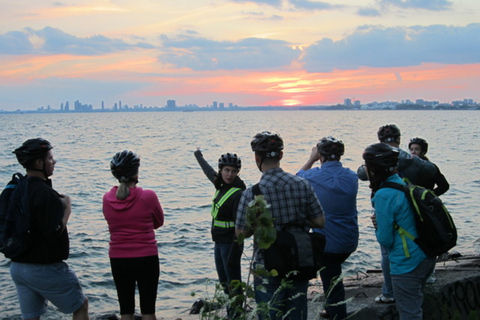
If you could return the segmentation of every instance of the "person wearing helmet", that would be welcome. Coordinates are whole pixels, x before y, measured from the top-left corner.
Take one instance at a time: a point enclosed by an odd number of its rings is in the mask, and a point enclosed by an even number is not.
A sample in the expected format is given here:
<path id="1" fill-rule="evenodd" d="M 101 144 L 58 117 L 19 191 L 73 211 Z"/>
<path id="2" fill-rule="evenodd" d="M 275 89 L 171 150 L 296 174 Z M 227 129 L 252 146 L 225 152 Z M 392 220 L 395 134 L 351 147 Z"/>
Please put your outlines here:
<path id="1" fill-rule="evenodd" d="M 345 302 L 345 290 L 341 279 L 342 269 L 342 264 L 357 248 L 359 235 L 356 200 L 358 189 L 358 178 L 356 173 L 348 168 L 344 168 L 340 160 L 344 153 L 345 147 L 343 142 L 331 136 L 322 138 L 312 150 L 309 158 L 296 174 L 308 180 L 312 185 L 325 213 L 325 223 L 328 227 L 323 229 L 314 228 L 313 231 L 324 234 L 326 238 L 326 245 L 322 260 L 322 266 L 320 274 L 326 299 L 325 307 L 321 314 L 325 318 L 345 319 L 347 315 L 347 310 Z M 321 162 L 321 167 L 312 167 L 317 160 Z"/>
<path id="2" fill-rule="evenodd" d="M 311 185 L 307 180 L 286 172 L 280 166 L 280 162 L 283 157 L 284 142 L 278 134 L 267 131 L 256 134 L 251 142 L 251 147 L 254 154 L 257 167 L 262 172 L 262 176 L 258 184 L 259 188 L 270 208 L 275 229 L 279 231 L 294 225 L 306 232 L 312 227 L 323 228 L 324 224 L 324 215 L 322 207 Z M 255 297 L 256 303 L 264 305 L 270 303 L 269 315 L 259 314 L 259 319 L 279 319 L 288 313 L 290 319 L 306 320 L 308 315 L 307 306 L 307 296 L 308 280 L 293 279 L 290 287 L 281 289 L 282 277 L 265 276 L 254 278 Z M 248 205 L 255 197 L 251 186 L 242 195 L 238 208 L 236 224 L 237 235 L 241 234 L 245 237 L 253 236 L 253 230 L 247 227 L 247 213 Z M 254 249 L 256 253 L 254 261 L 255 265 L 265 265 L 263 250 L 258 250 L 256 242 L 254 242 Z"/>
<path id="3" fill-rule="evenodd" d="M 420 173 L 417 184 L 431 190 L 438 196 L 443 194 L 449 190 L 449 184 L 444 175 L 440 171 L 440 170 L 436 164 L 432 163 L 436 169 L 436 173 L 434 178 L 429 177 L 424 175 Z M 426 140 L 421 138 L 416 137 L 411 139 L 408 146 L 411 153 L 416 156 L 426 161 L 431 161 L 425 156 L 428 151 L 428 144 Z"/>
<path id="4" fill-rule="evenodd" d="M 400 177 L 408 179 L 412 184 L 419 184 L 418 180 L 421 174 L 426 179 L 434 178 L 436 174 L 436 169 L 433 164 L 400 148 L 401 136 L 400 129 L 394 124 L 389 124 L 382 126 L 378 129 L 377 134 L 378 140 L 398 149 L 399 153 L 397 169 Z M 361 165 L 357 171 L 357 173 L 360 179 L 364 181 L 368 180 Z"/>
<path id="5" fill-rule="evenodd" d="M 197 148 L 194 155 L 202 170 L 210 182 L 212 182 L 216 190 L 212 202 L 211 216 L 212 215 L 211 235 L 214 242 L 214 259 L 219 282 L 223 287 L 225 292 L 231 296 L 238 294 L 238 288 L 232 288 L 231 284 L 233 280 L 241 281 L 241 257 L 243 250 L 243 246 L 239 246 L 236 241 L 235 228 L 235 221 L 238 204 L 242 193 L 246 186 L 239 174 L 242 164 L 241 159 L 234 153 L 226 153 L 221 155 L 218 160 L 218 172 L 204 159 L 201 149 Z M 228 308 L 229 316 L 234 317 L 234 308 Z"/>
<path id="6" fill-rule="evenodd" d="M 390 266 L 390 273 L 396 305 L 401 320 L 408 319 L 422 319 L 422 313 L 423 291 L 428 277 L 434 268 L 435 258 L 427 256 L 414 241 L 406 239 L 410 257 L 405 255 L 401 236 L 394 226 L 399 225 L 417 238 L 414 213 L 407 197 L 403 191 L 391 188 L 380 188 L 384 182 L 392 182 L 404 185 L 406 184 L 397 173 L 397 167 L 399 151 L 384 143 L 377 143 L 369 146 L 365 149 L 362 156 L 365 162 L 365 169 L 370 181 L 370 187 L 374 195 L 372 199 L 372 205 L 375 209 L 375 215 L 374 224 L 377 241 L 387 249 Z"/>
<path id="7" fill-rule="evenodd" d="M 156 320 L 155 308 L 160 270 L 157 242 L 155 238 L 155 230 L 164 225 L 164 213 L 158 198 L 154 191 L 142 188 L 137 186 L 139 174 L 140 159 L 138 155 L 131 151 L 124 150 L 115 154 L 111 160 L 110 165 L 111 174 L 119 181 L 119 186 L 115 186 L 103 196 L 103 214 L 108 224 L 110 235 L 110 241 L 109 254 L 111 269 L 117 292 L 120 309 L 121 319 L 133 319 L 135 311 L 135 287 L 138 287 L 142 320 Z"/>
<path id="8" fill-rule="evenodd" d="M 436 174 L 436 169 L 433 164 L 400 148 L 401 136 L 400 129 L 394 124 L 386 124 L 378 129 L 377 134 L 378 140 L 388 145 L 398 151 L 398 162 L 396 168 L 399 176 L 406 179 L 413 184 L 419 184 L 419 179 L 433 179 Z M 391 303 L 395 302 L 393 295 L 393 288 L 391 282 L 389 269 L 390 265 L 388 258 L 388 253 L 385 247 L 381 246 L 381 264 L 384 278 L 384 282 L 382 286 L 382 294 L 375 298 L 375 302 L 380 303 Z M 360 166 L 357 171 L 359 178 L 364 181 L 369 180 L 364 169 L 364 166 Z"/>
<path id="9" fill-rule="evenodd" d="M 445 177 L 441 172 L 437 165 L 433 164 L 436 168 L 436 174 L 434 178 L 422 175 L 421 173 L 418 180 L 418 184 L 426 188 L 431 190 L 438 196 L 444 194 L 449 188 L 449 184 Z M 416 137 L 411 139 L 408 146 L 411 153 L 424 160 L 429 161 L 429 159 L 425 156 L 428 151 L 428 144 L 425 139 Z M 427 280 L 427 283 L 431 284 L 436 282 L 435 269 Z"/>
<path id="10" fill-rule="evenodd" d="M 80 286 L 78 278 L 65 262 L 69 256 L 69 237 L 67 227 L 67 223 L 71 214 L 71 201 L 69 196 L 59 193 L 52 188 L 52 182 L 49 177 L 53 174 L 56 162 L 54 159 L 50 142 L 42 138 L 28 139 L 19 147 L 13 151 L 18 161 L 26 170 L 26 176 L 28 180 L 28 206 L 33 220 L 30 228 L 31 242 L 26 251 L 12 260 L 10 267 L 10 273 L 17 289 L 18 296 L 23 319 L 29 319 L 38 318 L 47 311 L 47 301 L 51 302 L 63 313 L 73 313 L 73 319 L 88 319 L 88 300 Z"/>

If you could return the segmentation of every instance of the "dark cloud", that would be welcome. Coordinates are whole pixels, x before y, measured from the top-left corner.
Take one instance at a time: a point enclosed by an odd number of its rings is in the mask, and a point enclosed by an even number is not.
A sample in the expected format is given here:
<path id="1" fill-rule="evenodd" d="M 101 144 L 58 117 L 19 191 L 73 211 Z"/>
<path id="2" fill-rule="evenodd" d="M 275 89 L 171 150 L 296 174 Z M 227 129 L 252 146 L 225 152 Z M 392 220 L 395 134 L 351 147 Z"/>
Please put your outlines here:
<path id="1" fill-rule="evenodd" d="M 97 35 L 84 38 L 77 37 L 66 33 L 58 29 L 47 27 L 38 31 L 27 27 L 24 31 L 9 32 L 0 36 L 0 54 L 13 54 L 17 55 L 24 54 L 62 54 L 85 55 L 95 55 L 132 49 L 139 48 L 153 48 L 153 46 L 144 42 L 138 42 L 134 44 L 130 44 L 118 39 L 111 39 L 101 35 Z"/>
<path id="2" fill-rule="evenodd" d="M 446 10 L 450 8 L 453 2 L 446 0 L 376 0 L 382 5 L 390 5 L 402 8 L 417 8 L 436 11 L 442 10 Z"/>
<path id="3" fill-rule="evenodd" d="M 370 17 L 376 17 L 381 15 L 380 11 L 374 8 L 360 8 L 357 12 L 357 13 L 359 16 Z"/>
<path id="4" fill-rule="evenodd" d="M 330 10 L 335 8 L 339 8 L 344 7 L 339 5 L 332 5 L 326 2 L 321 1 L 309 0 L 287 0 L 286 2 L 294 6 L 295 9 L 304 10 Z M 283 0 L 230 0 L 237 3 L 253 3 L 270 5 L 276 7 L 281 7 Z"/>
<path id="5" fill-rule="evenodd" d="M 299 55 L 300 51 L 296 49 L 292 49 L 287 42 L 278 40 L 263 39 L 255 38 L 248 38 L 237 41 L 215 41 L 203 38 L 184 35 L 174 39 L 164 36 L 160 37 L 163 43 L 163 52 L 159 57 L 161 62 L 170 64 L 180 68 L 189 68 L 195 70 L 216 70 L 221 69 L 226 70 L 257 69 L 276 68 L 290 65 Z"/>
<path id="6" fill-rule="evenodd" d="M 0 54 L 10 54 L 14 55 L 25 54 L 31 54 L 34 50 L 33 46 L 28 37 L 27 33 L 18 31 L 14 31 L 0 35 Z"/>
<path id="7" fill-rule="evenodd" d="M 480 63 L 480 36 L 480 24 L 471 24 L 464 27 L 458 27 L 441 25 L 386 28 L 369 26 L 359 28 L 352 34 L 341 40 L 337 41 L 325 38 L 306 48 L 303 60 L 305 69 L 309 72 L 329 72 L 335 69 L 357 69 L 362 66 L 369 67 L 389 67 L 412 66 L 428 63 L 457 64 Z"/>
<path id="8" fill-rule="evenodd" d="M 282 0 L 232 0 L 233 2 L 240 3 L 253 2 L 251 3 L 265 4 L 275 6 L 279 6 L 282 4 Z"/>
<path id="9" fill-rule="evenodd" d="M 316 10 L 328 10 L 336 8 L 340 8 L 342 6 L 334 6 L 328 3 L 319 1 L 301 0 L 289 0 L 290 3 L 295 6 L 295 8 L 299 9 Z"/>

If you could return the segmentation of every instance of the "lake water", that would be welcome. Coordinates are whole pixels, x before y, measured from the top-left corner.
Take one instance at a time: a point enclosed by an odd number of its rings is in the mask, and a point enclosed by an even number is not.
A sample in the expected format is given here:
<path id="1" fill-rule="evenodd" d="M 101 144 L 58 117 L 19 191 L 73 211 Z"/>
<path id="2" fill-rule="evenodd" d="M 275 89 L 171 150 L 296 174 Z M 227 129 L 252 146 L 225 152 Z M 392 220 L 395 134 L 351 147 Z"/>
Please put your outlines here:
<path id="1" fill-rule="evenodd" d="M 109 161 L 116 152 L 129 149 L 141 155 L 140 179 L 139 186 L 155 190 L 165 211 L 165 225 L 157 231 L 161 268 L 157 307 L 157 316 L 172 317 L 187 311 L 195 299 L 213 295 L 216 276 L 213 259 L 213 244 L 210 237 L 210 203 L 214 188 L 204 175 L 193 156 L 196 147 L 201 147 L 207 160 L 215 165 L 220 153 L 236 152 L 244 160 L 241 175 L 248 187 L 257 182 L 261 175 L 255 165 L 250 147 L 251 136 L 260 131 L 268 130 L 280 133 L 286 143 L 281 167 L 294 174 L 307 159 L 311 149 L 322 136 L 331 135 L 343 140 L 347 148 L 342 163 L 355 171 L 362 162 L 361 153 L 367 145 L 377 142 L 376 133 L 381 124 L 394 123 L 402 130 L 402 147 L 406 148 L 410 138 L 418 136 L 426 139 L 430 144 L 428 155 L 440 168 L 450 183 L 450 189 L 442 198 L 454 217 L 459 233 L 457 251 L 466 254 L 480 252 L 480 233 L 476 219 L 480 186 L 480 113 L 475 111 L 230 111 L 226 112 L 189 112 L 49 114 L 0 115 L 1 140 L 0 161 L 0 184 L 6 184 L 14 172 L 23 171 L 11 152 L 26 139 L 41 136 L 52 142 L 57 163 L 53 179 L 55 189 L 72 197 L 73 211 L 69 223 L 71 251 L 68 263 L 77 274 L 89 299 L 92 318 L 107 313 L 118 313 L 116 293 L 110 270 L 108 255 L 109 232 L 101 211 L 103 194 L 116 184 L 109 170 Z M 360 181 L 358 200 L 360 240 L 358 249 L 345 264 L 346 276 L 380 267 L 380 254 L 370 219 L 371 209 L 368 184 Z M 9 274 L 9 259 L 0 256 L 0 319 L 21 319 L 15 288 Z M 52 309 L 42 319 L 71 319 Z M 252 242 L 248 240 L 246 251 L 250 256 Z M 245 279 L 248 260 L 244 260 Z"/>

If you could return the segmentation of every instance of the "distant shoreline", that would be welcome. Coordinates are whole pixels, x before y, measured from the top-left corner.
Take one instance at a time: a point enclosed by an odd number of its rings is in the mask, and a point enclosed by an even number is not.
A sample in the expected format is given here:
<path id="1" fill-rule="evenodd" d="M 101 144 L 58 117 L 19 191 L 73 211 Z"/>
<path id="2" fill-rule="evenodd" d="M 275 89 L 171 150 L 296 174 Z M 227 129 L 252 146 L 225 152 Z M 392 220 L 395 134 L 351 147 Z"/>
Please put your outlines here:
<path id="1" fill-rule="evenodd" d="M 118 109 L 117 110 L 107 109 L 77 110 L 59 110 L 51 109 L 29 110 L 20 110 L 10 111 L 0 110 L 0 114 L 43 114 L 60 113 L 64 114 L 85 113 L 114 113 L 137 112 L 220 112 L 243 111 L 418 111 L 461 111 L 465 110 L 469 111 L 474 110 L 480 110 L 480 105 L 466 106 L 454 107 L 456 106 L 447 106 L 427 107 L 402 105 L 394 108 L 371 108 L 367 109 L 346 107 L 347 106 L 307 106 L 285 107 L 281 106 L 247 107 L 223 108 L 194 108 L 184 107 L 166 108 L 150 107 L 140 108 Z"/>

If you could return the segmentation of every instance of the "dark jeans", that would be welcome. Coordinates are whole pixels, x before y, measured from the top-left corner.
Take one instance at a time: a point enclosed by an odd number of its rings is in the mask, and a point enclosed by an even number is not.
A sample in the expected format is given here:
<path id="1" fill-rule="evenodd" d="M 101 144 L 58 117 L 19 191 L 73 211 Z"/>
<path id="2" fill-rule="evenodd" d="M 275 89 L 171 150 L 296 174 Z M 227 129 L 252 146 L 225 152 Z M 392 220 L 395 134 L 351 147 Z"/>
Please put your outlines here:
<path id="1" fill-rule="evenodd" d="M 116 287 L 120 306 L 120 314 L 134 314 L 135 310 L 135 287 L 137 284 L 140 297 L 140 309 L 142 314 L 155 314 L 155 308 L 160 268 L 158 256 L 147 256 L 149 257 L 129 258 L 110 258 L 112 273 Z"/>
<path id="2" fill-rule="evenodd" d="M 228 289 L 232 280 L 237 280 L 241 281 L 241 251 L 239 254 L 236 250 L 240 250 L 238 244 L 234 243 L 235 242 L 225 244 L 216 242 L 214 248 L 215 263 L 218 276 L 220 282 L 224 288 L 226 294 L 228 293 Z"/>
<path id="3" fill-rule="evenodd" d="M 350 253 L 346 254 L 325 253 L 322 255 L 320 276 L 322 281 L 325 298 L 325 303 L 324 308 L 331 317 L 338 320 L 345 319 L 347 316 L 347 312 L 346 303 L 340 303 L 345 300 L 345 291 L 342 279 L 341 280 L 342 268 L 342 264 L 350 255 Z M 333 306 L 338 303 L 340 305 Z"/>

